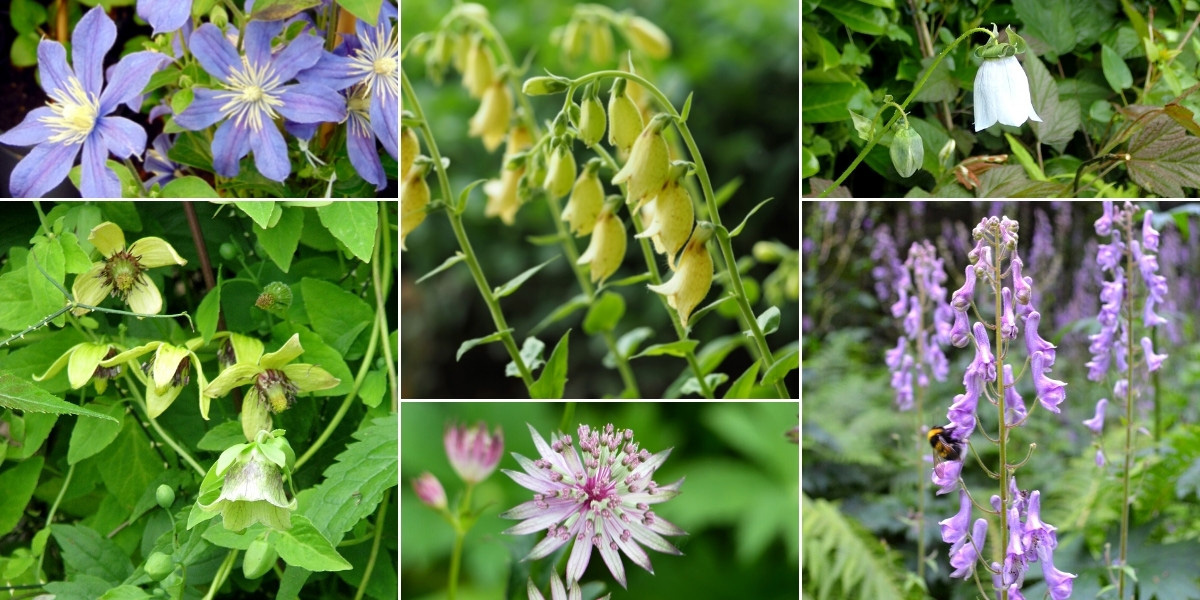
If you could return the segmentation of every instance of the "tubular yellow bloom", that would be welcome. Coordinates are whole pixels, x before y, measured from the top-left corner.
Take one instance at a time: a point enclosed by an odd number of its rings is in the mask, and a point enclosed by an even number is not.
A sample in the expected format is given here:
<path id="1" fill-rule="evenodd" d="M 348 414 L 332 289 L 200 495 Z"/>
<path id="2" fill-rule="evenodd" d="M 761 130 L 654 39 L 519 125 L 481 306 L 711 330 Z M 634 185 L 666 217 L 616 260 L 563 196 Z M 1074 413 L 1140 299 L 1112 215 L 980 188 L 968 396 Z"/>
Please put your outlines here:
<path id="1" fill-rule="evenodd" d="M 680 184 L 678 178 L 668 181 L 658 196 L 644 206 L 651 209 L 652 216 L 643 232 L 634 237 L 639 238 L 651 237 L 656 252 L 667 255 L 669 268 L 676 270 L 675 255 L 688 239 L 694 223 L 694 209 L 690 195 L 686 188 Z"/>
<path id="2" fill-rule="evenodd" d="M 578 259 L 577 264 L 590 264 L 590 277 L 592 282 L 601 282 L 613 274 L 620 265 L 624 258 L 626 250 L 626 240 L 623 223 L 610 207 L 602 210 L 595 223 L 589 245 L 584 254 Z"/>
<path id="3" fill-rule="evenodd" d="M 704 244 L 711 237 L 713 229 L 711 223 L 699 222 L 679 260 L 676 271 L 670 280 L 660 285 L 648 285 L 650 290 L 666 296 L 669 305 L 677 310 L 682 326 L 687 327 L 690 314 L 709 292 L 713 275 L 713 261 Z"/>
<path id="4" fill-rule="evenodd" d="M 592 21 L 591 32 L 591 45 L 589 49 L 589 56 L 592 62 L 597 65 L 606 65 L 612 59 L 614 44 L 611 28 L 607 22 L 602 20 L 597 19 Z"/>
<path id="5" fill-rule="evenodd" d="M 669 56 L 671 51 L 671 43 L 665 32 L 652 22 L 639 16 L 631 16 L 627 15 L 620 22 L 622 29 L 631 45 L 653 59 L 661 60 Z"/>
<path id="6" fill-rule="evenodd" d="M 427 172 L 425 168 L 417 167 L 409 171 L 402 185 L 401 196 L 401 249 L 406 251 L 405 240 L 407 235 L 424 221 L 426 214 L 426 208 L 430 201 L 431 192 L 425 177 Z"/>
<path id="7" fill-rule="evenodd" d="M 503 141 L 509 130 L 510 117 L 513 106 L 513 100 L 512 93 L 505 79 L 501 78 L 490 84 L 484 92 L 479 108 L 469 123 L 468 135 L 472 137 L 481 137 L 486 148 L 490 153 Z"/>
<path id="8" fill-rule="evenodd" d="M 490 217 L 499 216 L 506 225 L 512 225 L 521 204 L 518 194 L 519 182 L 526 170 L 523 162 L 518 168 L 510 169 L 507 165 L 503 168 L 500 180 L 490 180 L 484 186 L 487 202 L 485 208 L 485 216 Z M 514 127 L 509 137 L 505 153 L 506 161 L 529 147 L 532 143 L 528 129 L 519 125 Z"/>
<path id="9" fill-rule="evenodd" d="M 162 298 L 154 283 L 144 274 L 147 269 L 171 265 L 185 265 L 187 261 L 180 257 L 169 243 L 157 237 L 143 238 L 126 247 L 123 231 L 115 223 L 105 222 L 93 228 L 90 233 L 88 239 L 103 257 L 102 261 L 94 263 L 90 269 L 76 278 L 72 290 L 76 301 L 83 304 L 95 306 L 110 294 L 127 302 L 132 311 L 139 314 L 156 314 L 162 311 Z M 72 312 L 77 316 L 87 313 L 87 309 L 78 308 Z"/>
<path id="10" fill-rule="evenodd" d="M 576 162 L 569 143 L 562 143 L 555 148 L 549 164 L 543 184 L 544 189 L 555 199 L 559 198 L 570 192 L 576 175 Z"/>
<path id="11" fill-rule="evenodd" d="M 597 217 L 603 207 L 604 199 L 604 193 L 603 186 L 598 177 L 598 170 L 601 162 L 597 159 L 593 159 L 585 167 L 575 182 L 568 202 L 561 215 L 561 219 L 567 222 L 573 234 L 577 237 L 591 234 L 595 226 Z"/>
<path id="12" fill-rule="evenodd" d="M 643 121 L 641 113 L 638 107 L 626 92 L 626 80 L 622 78 L 617 80 L 610 94 L 608 105 L 609 132 L 608 137 L 609 144 L 621 152 L 628 152 L 643 129 Z"/>
<path id="13" fill-rule="evenodd" d="M 406 176 L 420 150 L 419 142 L 414 130 L 411 127 L 403 126 L 401 136 L 401 157 L 400 174 Z"/>
<path id="14" fill-rule="evenodd" d="M 670 168 L 669 151 L 662 130 L 670 118 L 668 115 L 657 115 L 645 128 L 634 143 L 628 160 L 622 169 L 613 177 L 612 184 L 617 185 L 627 182 L 627 201 L 634 205 L 635 210 L 640 207 L 643 200 L 655 197 L 662 189 L 667 180 Z"/>
<path id="15" fill-rule="evenodd" d="M 581 55 L 584 49 L 584 32 L 581 26 L 581 21 L 577 19 L 571 19 L 563 30 L 560 43 L 560 47 L 568 61 L 572 61 L 577 57 Z"/>
<path id="16" fill-rule="evenodd" d="M 462 79 L 463 84 L 471 98 L 480 98 L 495 79 L 494 64 L 490 48 L 485 45 L 481 34 L 472 38 L 467 53 L 467 57 Z"/>

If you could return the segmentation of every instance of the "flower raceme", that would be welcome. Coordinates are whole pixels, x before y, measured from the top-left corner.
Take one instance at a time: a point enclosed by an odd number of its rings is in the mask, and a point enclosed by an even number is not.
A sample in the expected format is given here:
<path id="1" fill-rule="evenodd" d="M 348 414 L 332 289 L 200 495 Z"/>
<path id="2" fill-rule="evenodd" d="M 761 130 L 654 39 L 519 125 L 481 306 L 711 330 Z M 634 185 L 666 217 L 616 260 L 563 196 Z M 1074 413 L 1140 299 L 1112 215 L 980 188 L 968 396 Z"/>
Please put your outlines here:
<path id="1" fill-rule="evenodd" d="M 170 244 L 157 237 L 142 238 L 126 246 L 124 234 L 120 227 L 111 222 L 104 222 L 93 228 L 89 234 L 88 239 L 102 256 L 102 260 L 93 264 L 90 269 L 76 278 L 72 290 L 75 299 L 78 303 L 94 306 L 110 294 L 127 302 L 133 312 L 141 314 L 158 314 L 162 309 L 162 299 L 156 286 L 145 274 L 146 269 L 171 265 L 186 265 L 187 261 L 179 256 Z M 79 308 L 72 312 L 77 316 L 87 313 L 87 309 Z"/>
<path id="2" fill-rule="evenodd" d="M 670 454 L 671 449 L 652 454 L 634 442 L 632 429 L 617 430 L 609 424 L 599 431 L 582 424 L 578 429 L 578 447 L 570 435 L 558 435 L 549 444 L 530 424 L 529 429 L 539 455 L 535 461 L 513 452 L 524 473 L 501 470 L 520 485 L 534 492 L 533 499 L 502 513 L 500 517 L 523 520 L 503 533 L 522 535 L 544 530 L 548 532 L 524 560 L 544 558 L 574 539 L 565 573 L 567 584 L 578 583 L 589 563 L 593 547 L 597 549 L 613 577 L 625 588 L 627 581 L 620 551 L 636 564 L 653 573 L 649 557 L 642 546 L 670 554 L 682 554 L 662 536 L 686 535 L 686 531 L 658 516 L 650 507 L 679 495 L 683 479 L 661 487 L 651 478 Z"/>

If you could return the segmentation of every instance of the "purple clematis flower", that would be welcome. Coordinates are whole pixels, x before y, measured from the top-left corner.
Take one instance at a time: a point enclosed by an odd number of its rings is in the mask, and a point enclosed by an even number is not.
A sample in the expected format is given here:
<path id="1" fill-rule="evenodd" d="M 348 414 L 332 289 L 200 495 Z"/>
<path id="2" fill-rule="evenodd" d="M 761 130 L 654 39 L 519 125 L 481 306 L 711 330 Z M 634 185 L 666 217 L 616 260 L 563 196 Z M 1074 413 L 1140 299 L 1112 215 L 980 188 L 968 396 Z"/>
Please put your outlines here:
<path id="1" fill-rule="evenodd" d="M 184 129 L 201 130 L 225 119 L 215 133 L 212 146 L 214 171 L 223 176 L 232 177 L 239 173 L 239 160 L 253 150 L 256 168 L 267 178 L 281 183 L 291 172 L 286 143 L 274 122 L 279 115 L 299 123 L 340 122 L 346 118 L 346 106 L 328 86 L 313 82 L 287 84 L 300 70 L 312 66 L 322 55 L 322 39 L 313 35 L 301 34 L 276 54 L 272 54 L 272 40 L 283 28 L 282 22 L 253 21 L 246 25 L 244 40 L 244 55 L 240 55 L 215 25 L 203 24 L 190 37 L 190 48 L 202 66 L 222 83 L 224 90 L 195 87 L 193 103 L 174 119 Z"/>
<path id="2" fill-rule="evenodd" d="M 87 12 L 78 23 L 72 36 L 74 67 L 67 64 L 65 48 L 57 41 L 43 40 L 39 43 L 38 54 L 43 88 L 53 103 L 30 111 L 20 125 L 0 136 L 0 142 L 21 146 L 35 146 L 12 171 L 9 192 L 16 197 L 38 197 L 52 189 L 65 178 L 81 149 L 83 153 L 80 192 L 86 197 L 121 197 L 121 186 L 116 174 L 105 164 L 109 152 L 122 159 L 140 153 L 146 145 L 146 133 L 139 125 L 123 117 L 108 116 L 120 105 L 139 95 L 153 74 L 167 59 L 161 53 L 146 51 L 132 53 L 122 58 L 113 69 L 106 89 L 103 76 L 103 59 L 115 42 L 117 29 L 101 7 Z"/>
<path id="3" fill-rule="evenodd" d="M 177 178 L 182 176 L 181 169 L 184 167 L 168 159 L 168 153 L 174 142 L 169 134 L 164 133 L 157 136 L 152 142 L 151 147 L 146 149 L 143 163 L 145 170 L 154 175 L 147 179 L 144 185 L 149 188 L 158 183 L 160 187 Z"/>

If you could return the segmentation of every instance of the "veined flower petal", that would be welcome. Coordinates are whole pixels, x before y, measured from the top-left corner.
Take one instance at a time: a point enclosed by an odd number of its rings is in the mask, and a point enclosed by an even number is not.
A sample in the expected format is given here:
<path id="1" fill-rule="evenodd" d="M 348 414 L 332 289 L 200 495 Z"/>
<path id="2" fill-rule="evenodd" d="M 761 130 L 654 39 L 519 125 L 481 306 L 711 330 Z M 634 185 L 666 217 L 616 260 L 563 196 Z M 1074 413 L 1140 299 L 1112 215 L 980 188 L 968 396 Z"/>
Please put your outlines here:
<path id="1" fill-rule="evenodd" d="M 281 105 L 277 107 L 278 112 L 287 119 L 301 123 L 339 122 L 346 118 L 346 104 L 339 94 L 323 85 L 315 83 L 301 83 L 292 85 L 283 86 L 280 90 Z"/>
<path id="2" fill-rule="evenodd" d="M 81 181 L 80 190 L 84 198 L 118 198 L 122 197 L 120 182 L 116 174 L 107 164 L 108 149 L 100 137 L 94 133 L 83 144 Z"/>
<path id="3" fill-rule="evenodd" d="M 178 386 L 168 386 L 160 392 L 150 385 L 146 391 L 147 414 L 151 418 L 155 418 L 162 414 L 175 401 L 182 391 L 182 387 Z"/>
<path id="4" fill-rule="evenodd" d="M 282 31 L 284 23 L 280 20 L 270 21 L 252 20 L 246 25 L 244 34 L 243 47 L 246 58 L 253 64 L 262 65 L 271 62 L 272 39 Z"/>
<path id="5" fill-rule="evenodd" d="M 124 234 L 122 229 L 114 223 L 107 221 L 96 226 L 89 232 L 88 241 L 105 257 L 109 257 L 126 247 Z"/>
<path id="6" fill-rule="evenodd" d="M 33 148 L 13 169 L 10 175 L 10 192 L 13 197 L 42 197 L 66 178 L 81 147 L 78 143 L 73 145 L 44 143 Z"/>
<path id="7" fill-rule="evenodd" d="M 315 35 L 301 33 L 278 54 L 272 61 L 275 72 L 281 81 L 288 81 L 295 77 L 298 72 L 316 64 L 323 54 L 323 39 Z"/>
<path id="8" fill-rule="evenodd" d="M 54 113 L 49 107 L 43 106 L 34 109 L 26 114 L 22 122 L 15 127 L 0 135 L 0 142 L 10 145 L 19 146 L 31 146 L 40 144 L 47 141 L 55 132 L 43 122 L 44 119 L 53 117 Z"/>
<path id="9" fill-rule="evenodd" d="M 126 158 L 144 153 L 146 144 L 146 134 L 144 129 L 132 121 L 123 117 L 105 116 L 98 119 L 96 130 L 107 149 L 119 158 Z"/>
<path id="10" fill-rule="evenodd" d="M 291 382 L 295 384 L 299 393 L 323 390 L 334 388 L 340 383 L 340 379 L 333 376 L 327 371 L 319 366 L 300 363 L 284 365 L 281 369 Z"/>
<path id="11" fill-rule="evenodd" d="M 262 369 L 280 369 L 299 356 L 303 353 L 303 348 L 299 340 L 299 334 L 293 334 L 277 351 L 263 355 L 258 363 Z"/>
<path id="12" fill-rule="evenodd" d="M 181 28 L 191 16 L 192 0 L 137 0 L 137 14 L 146 21 L 152 25 L 154 35 L 175 31 Z"/>
<path id="13" fill-rule="evenodd" d="M 82 342 L 70 348 L 62 354 L 40 375 L 33 375 L 32 378 L 35 381 L 43 381 L 57 375 L 68 362 L 75 351 L 90 342 Z"/>
<path id="14" fill-rule="evenodd" d="M 67 62 L 66 51 L 62 44 L 53 40 L 42 38 L 38 45 L 37 55 L 42 88 L 49 97 L 56 98 L 60 97 L 61 91 L 66 89 L 70 79 L 74 74 Z"/>
<path id="15" fill-rule="evenodd" d="M 202 397 L 215 398 L 224 396 L 235 387 L 251 383 L 262 370 L 258 365 L 250 363 L 238 363 L 227 368 L 223 371 L 202 390 Z"/>
<path id="16" fill-rule="evenodd" d="M 182 360 L 189 355 L 189 351 L 185 348 L 178 347 L 170 344 L 164 344 L 159 346 L 154 357 L 151 375 L 153 384 L 152 388 L 156 390 L 159 394 L 163 394 L 169 388 Z"/>
<path id="17" fill-rule="evenodd" d="M 135 286 L 133 290 L 128 293 L 127 300 L 132 312 L 139 314 L 158 314 L 162 309 L 162 298 L 154 282 L 147 277 L 144 282 Z"/>
<path id="18" fill-rule="evenodd" d="M 214 135 L 212 147 L 214 170 L 219 174 L 226 177 L 234 177 L 239 173 L 240 169 L 239 161 L 250 152 L 249 126 L 238 124 L 234 119 L 224 121 Z"/>
<path id="19" fill-rule="evenodd" d="M 77 23 L 72 36 L 72 54 L 74 71 L 84 90 L 98 96 L 103 89 L 103 61 L 105 56 L 112 47 L 116 39 L 117 29 L 102 7 L 97 6 L 88 11 Z"/>
<path id="20" fill-rule="evenodd" d="M 106 344 L 83 343 L 76 346 L 74 351 L 70 353 L 68 368 L 68 379 L 73 389 L 78 389 L 87 383 L 92 377 L 97 367 L 109 351 L 110 346 Z"/>
<path id="21" fill-rule="evenodd" d="M 262 175 L 274 181 L 283 182 L 291 172 L 291 165 L 287 155 L 287 145 L 274 123 L 266 123 L 256 135 L 249 135 L 250 148 L 254 151 L 255 165 Z"/>
<path id="22" fill-rule="evenodd" d="M 173 265 L 186 265 L 187 261 L 178 255 L 172 246 L 163 239 L 151 236 L 139 239 L 132 244 L 129 249 L 130 253 L 139 257 L 140 264 L 147 268 L 152 268 Z"/>
<path id="23" fill-rule="evenodd" d="M 233 73 L 242 68 L 242 62 L 240 56 L 230 41 L 225 38 L 220 29 L 210 23 L 205 23 L 196 29 L 189 38 L 189 47 L 191 51 L 207 72 L 219 79 L 224 83 L 229 84 Z"/>
<path id="24" fill-rule="evenodd" d="M 228 101 L 218 97 L 219 92 L 207 88 L 193 87 L 194 98 L 190 105 L 181 113 L 175 116 L 174 122 L 184 129 L 193 130 L 200 130 L 212 125 L 224 118 L 224 112 L 220 109 Z"/>
<path id="25" fill-rule="evenodd" d="M 138 51 L 122 57 L 113 69 L 108 85 L 99 96 L 100 104 L 99 114 L 107 115 L 117 108 L 119 104 L 127 102 L 140 95 L 152 76 L 165 63 L 169 62 L 170 58 L 161 53 L 152 51 Z M 145 135 L 144 130 L 142 134 L 143 141 L 141 147 L 145 148 Z M 170 0 L 178 5 L 181 0 Z"/>

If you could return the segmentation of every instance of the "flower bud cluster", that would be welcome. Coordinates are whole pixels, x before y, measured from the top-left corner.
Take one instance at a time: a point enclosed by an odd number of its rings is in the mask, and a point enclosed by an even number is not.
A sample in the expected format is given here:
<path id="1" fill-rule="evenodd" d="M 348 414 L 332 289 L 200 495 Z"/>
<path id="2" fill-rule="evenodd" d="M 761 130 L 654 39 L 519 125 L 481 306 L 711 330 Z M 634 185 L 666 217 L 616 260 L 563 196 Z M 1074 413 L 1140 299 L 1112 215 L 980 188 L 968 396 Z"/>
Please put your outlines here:
<path id="1" fill-rule="evenodd" d="M 892 373 L 891 385 L 896 391 L 897 408 L 902 411 L 913 409 L 914 377 L 915 371 L 915 385 L 926 389 L 930 384 L 929 374 L 939 381 L 944 381 L 949 373 L 949 363 L 942 349 L 949 344 L 953 310 L 946 300 L 944 261 L 938 257 L 934 246 L 927 240 L 911 244 L 907 260 L 897 270 L 896 291 L 898 299 L 890 308 L 893 317 L 901 320 L 903 329 L 895 348 L 885 353 L 885 361 Z M 933 313 L 932 327 L 927 326 L 924 316 Z"/>

